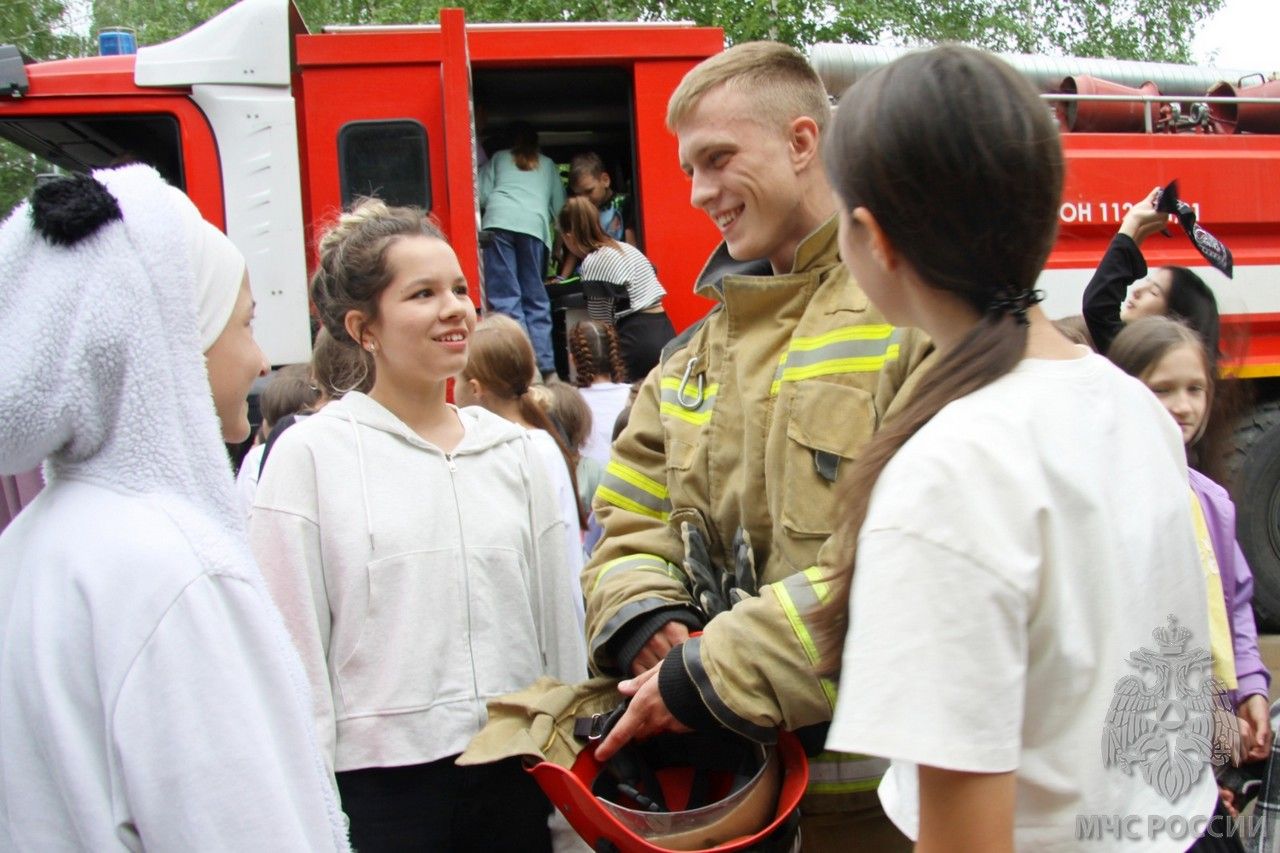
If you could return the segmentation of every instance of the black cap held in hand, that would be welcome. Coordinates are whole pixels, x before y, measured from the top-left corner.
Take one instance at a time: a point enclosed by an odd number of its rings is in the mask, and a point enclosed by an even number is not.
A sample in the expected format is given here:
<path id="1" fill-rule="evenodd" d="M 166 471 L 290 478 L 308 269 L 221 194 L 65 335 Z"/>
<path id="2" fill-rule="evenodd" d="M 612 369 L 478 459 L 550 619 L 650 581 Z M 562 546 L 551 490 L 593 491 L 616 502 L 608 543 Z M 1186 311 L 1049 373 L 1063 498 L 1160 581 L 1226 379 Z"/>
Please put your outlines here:
<path id="1" fill-rule="evenodd" d="M 117 201 L 103 185 L 90 175 L 76 174 L 41 183 L 32 194 L 30 211 L 33 226 L 47 241 L 55 245 L 71 246 L 97 231 L 103 224 L 123 218 Z"/>

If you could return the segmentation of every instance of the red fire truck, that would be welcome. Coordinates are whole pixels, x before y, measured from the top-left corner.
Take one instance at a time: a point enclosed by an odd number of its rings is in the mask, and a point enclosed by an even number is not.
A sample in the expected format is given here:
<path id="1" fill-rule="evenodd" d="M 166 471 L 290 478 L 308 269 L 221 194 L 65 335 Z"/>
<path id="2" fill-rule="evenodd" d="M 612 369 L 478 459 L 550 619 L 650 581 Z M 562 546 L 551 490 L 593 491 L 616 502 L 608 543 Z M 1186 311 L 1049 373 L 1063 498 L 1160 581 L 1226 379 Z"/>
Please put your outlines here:
<path id="1" fill-rule="evenodd" d="M 306 361 L 311 346 L 306 283 L 315 231 L 355 197 L 370 194 L 430 209 L 448 234 L 481 302 L 474 174 L 477 132 L 525 119 L 540 131 L 542 150 L 560 163 L 588 148 L 599 153 L 635 203 L 638 238 L 668 288 L 667 309 L 679 329 L 701 316 L 708 307 L 689 287 L 718 236 L 708 218 L 688 205 L 689 185 L 664 122 L 667 98 L 688 68 L 724 48 L 721 30 L 674 24 L 466 24 L 460 10 L 443 10 L 438 23 L 400 26 L 333 26 L 311 33 L 288 0 L 245 0 L 179 39 L 129 54 L 27 64 L 0 49 L 0 86 L 12 96 L 0 102 L 0 135 L 60 167 L 83 170 L 133 158 L 152 163 L 246 251 L 258 306 L 257 335 L 273 364 Z M 1235 253 L 1234 279 L 1209 269 L 1188 240 L 1154 238 L 1144 247 L 1151 265 L 1176 264 L 1194 267 L 1218 294 L 1230 340 L 1244 340 L 1231 367 L 1255 387 L 1257 406 L 1242 428 L 1237 496 L 1242 541 L 1257 575 L 1257 604 L 1264 617 L 1280 616 L 1280 172 L 1280 81 L 1240 79 L 1250 71 L 1011 57 L 1058 104 L 1068 162 L 1068 180 L 1060 211 L 1061 236 L 1041 280 L 1051 317 L 1079 313 L 1081 293 L 1129 203 L 1176 178 L 1205 225 Z M 893 54 L 878 48 L 820 44 L 810 58 L 833 94 Z M 1109 88 L 1098 81 L 1127 84 L 1131 90 Z"/>

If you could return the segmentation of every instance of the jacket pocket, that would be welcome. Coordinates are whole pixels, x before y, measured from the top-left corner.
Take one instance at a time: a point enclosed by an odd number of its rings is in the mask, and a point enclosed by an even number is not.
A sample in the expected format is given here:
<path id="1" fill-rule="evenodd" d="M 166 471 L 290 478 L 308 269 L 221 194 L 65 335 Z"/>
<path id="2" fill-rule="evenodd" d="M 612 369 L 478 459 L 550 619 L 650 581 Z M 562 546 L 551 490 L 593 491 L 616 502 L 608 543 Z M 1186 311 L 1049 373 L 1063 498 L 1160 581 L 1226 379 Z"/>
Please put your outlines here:
<path id="1" fill-rule="evenodd" d="M 335 679 L 348 717 L 391 711 L 409 711 L 472 695 L 470 665 L 466 658 L 467 610 L 461 574 L 462 557 L 457 549 L 406 552 L 367 564 L 368 599 L 356 644 L 335 669 Z M 334 618 L 359 618 L 359 614 L 338 614 Z"/>
<path id="2" fill-rule="evenodd" d="M 546 583 L 545 578 L 534 577 L 525 555 L 514 549 L 495 547 L 473 547 L 468 549 L 472 647 L 478 695 L 485 699 L 525 688 L 547 671 L 543 661 L 543 640 L 548 624 L 541 620 L 555 619 L 555 613 L 541 613 L 539 583 Z M 541 567 L 543 574 L 566 571 L 562 565 Z M 575 630 L 565 626 L 560 626 L 561 630 Z"/>
<path id="3" fill-rule="evenodd" d="M 835 483 L 874 432 L 877 417 L 872 394 L 864 390 L 817 380 L 797 383 L 788 422 L 785 452 L 782 515 L 783 525 L 792 533 L 804 536 L 829 536 L 836 526 Z"/>

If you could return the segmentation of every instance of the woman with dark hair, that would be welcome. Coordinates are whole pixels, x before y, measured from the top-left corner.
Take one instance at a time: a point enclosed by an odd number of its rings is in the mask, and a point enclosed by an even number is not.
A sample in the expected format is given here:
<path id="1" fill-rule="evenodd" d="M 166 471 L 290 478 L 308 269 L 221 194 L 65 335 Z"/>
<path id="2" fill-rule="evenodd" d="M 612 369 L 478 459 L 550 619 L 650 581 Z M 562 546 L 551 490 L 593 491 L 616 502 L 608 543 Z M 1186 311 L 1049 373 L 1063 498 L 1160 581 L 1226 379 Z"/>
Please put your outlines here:
<path id="1" fill-rule="evenodd" d="M 565 202 L 565 192 L 555 163 L 539 151 L 537 134 L 529 124 L 520 121 L 512 127 L 512 148 L 497 151 L 478 172 L 478 200 L 482 213 L 482 227 L 488 238 L 483 250 L 485 299 L 491 309 L 515 319 L 526 330 L 534 347 L 538 368 L 545 376 L 556 371 L 551 338 L 550 302 L 544 284 L 555 218 Z"/>
<path id="2" fill-rule="evenodd" d="M 1117 689 L 1133 690 L 1128 659 L 1160 630 L 1170 643 L 1204 643 L 1207 636 L 1206 598 L 1191 521 L 1181 441 L 1168 416 L 1147 390 L 1104 359 L 1063 338 L 1040 309 L 1035 284 L 1055 238 L 1064 167 L 1058 132 L 1033 87 L 1007 64 L 978 50 L 952 45 L 910 54 L 861 78 L 842 98 L 823 156 L 839 201 L 841 257 L 888 323 L 921 328 L 934 340 L 939 356 L 904 409 L 878 431 L 849 472 L 844 542 L 855 550 L 849 572 L 834 576 L 827 599 L 850 607 L 814 647 L 832 652 L 846 623 L 841 682 L 826 747 L 887 758 L 891 765 L 878 790 L 888 816 L 924 850 L 1074 849 L 1080 814 L 1212 815 L 1216 793 L 1211 772 L 1198 775 L 1169 798 L 1121 761 L 1127 733 L 1113 701 Z M 1182 850 L 1188 842 L 1161 836 L 1143 849 Z"/>
<path id="3" fill-rule="evenodd" d="M 1216 300 L 1212 292 L 1199 276 L 1185 267 L 1171 266 L 1161 267 L 1150 274 L 1140 248 L 1145 239 L 1168 226 L 1168 215 L 1155 210 L 1158 187 L 1127 211 L 1119 229 L 1086 289 L 1083 300 L 1083 313 L 1098 352 L 1105 355 L 1116 336 L 1126 323 L 1143 316 L 1166 315 L 1181 319 L 1202 336 L 1215 369 L 1219 356 L 1219 315 Z"/>
<path id="4" fill-rule="evenodd" d="M 1200 336 L 1205 345 L 1215 389 L 1211 409 L 1205 425 L 1205 435 L 1191 455 L 1191 464 L 1214 481 L 1230 485 L 1229 453 L 1238 418 L 1249 405 L 1248 385 L 1218 369 L 1229 353 L 1241 351 L 1242 340 L 1223 341 L 1219 313 L 1214 293 L 1197 274 L 1182 266 L 1165 266 L 1149 273 L 1140 247 L 1147 238 L 1168 226 L 1168 216 L 1154 209 L 1158 188 L 1130 208 L 1084 294 L 1083 315 L 1098 352 L 1107 356 L 1112 342 L 1126 324 L 1145 316 L 1166 316 L 1180 320 Z"/>

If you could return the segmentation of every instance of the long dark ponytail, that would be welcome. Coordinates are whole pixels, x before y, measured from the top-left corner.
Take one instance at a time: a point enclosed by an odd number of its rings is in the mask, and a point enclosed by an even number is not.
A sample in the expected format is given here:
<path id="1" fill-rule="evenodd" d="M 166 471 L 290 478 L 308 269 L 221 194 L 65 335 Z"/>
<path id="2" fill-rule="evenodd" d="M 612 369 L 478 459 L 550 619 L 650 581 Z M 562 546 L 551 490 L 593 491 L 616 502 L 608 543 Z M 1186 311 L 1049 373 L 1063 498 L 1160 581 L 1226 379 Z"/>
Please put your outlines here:
<path id="1" fill-rule="evenodd" d="M 850 557 L 866 515 L 872 489 L 886 464 L 907 441 L 949 403 L 983 387 L 1011 371 L 1026 353 L 1027 325 L 1000 303 L 1027 301 L 1055 238 L 1064 171 L 1060 140 L 1049 113 L 1027 81 L 1005 63 L 981 51 L 951 44 L 926 51 L 909 54 L 859 80 L 842 98 L 823 151 L 825 167 L 846 213 L 862 206 L 872 214 L 895 251 L 927 285 L 963 298 L 982 314 L 981 320 L 923 376 L 910 401 L 865 447 L 844 487 L 843 539 Z M 838 612 L 844 614 L 849 588 L 848 573 L 837 591 Z"/>

